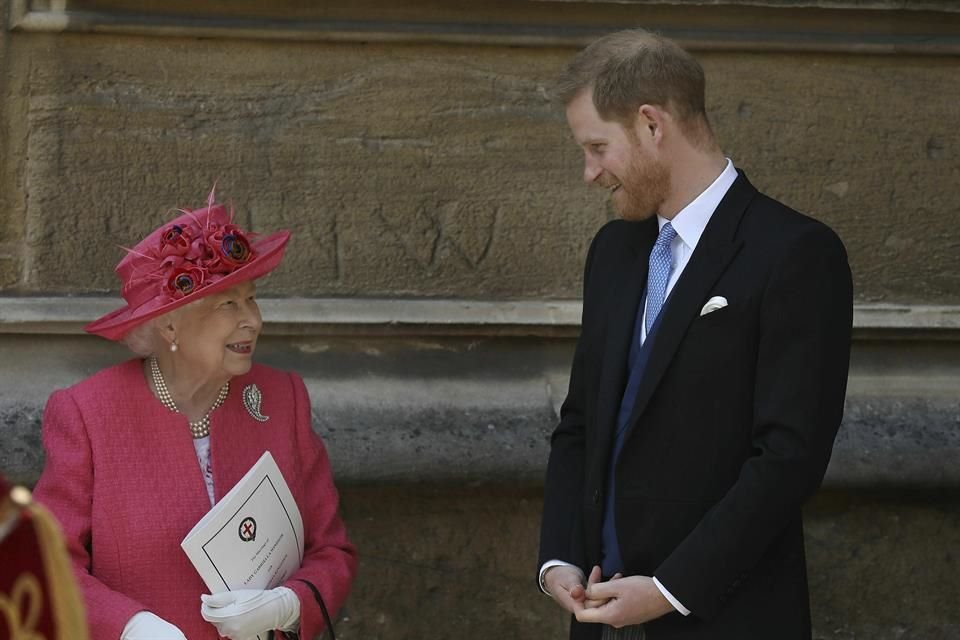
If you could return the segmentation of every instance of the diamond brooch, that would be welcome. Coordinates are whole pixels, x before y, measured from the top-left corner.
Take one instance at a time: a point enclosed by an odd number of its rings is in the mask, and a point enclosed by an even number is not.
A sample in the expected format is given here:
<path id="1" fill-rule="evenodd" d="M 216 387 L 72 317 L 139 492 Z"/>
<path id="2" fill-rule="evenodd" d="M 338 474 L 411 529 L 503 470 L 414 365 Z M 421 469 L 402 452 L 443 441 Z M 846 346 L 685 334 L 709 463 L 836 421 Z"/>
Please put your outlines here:
<path id="1" fill-rule="evenodd" d="M 265 422 L 269 420 L 269 416 L 266 416 L 261 413 L 262 393 L 255 383 L 245 386 L 242 392 L 242 401 L 245 408 L 252 417 L 259 422 Z"/>

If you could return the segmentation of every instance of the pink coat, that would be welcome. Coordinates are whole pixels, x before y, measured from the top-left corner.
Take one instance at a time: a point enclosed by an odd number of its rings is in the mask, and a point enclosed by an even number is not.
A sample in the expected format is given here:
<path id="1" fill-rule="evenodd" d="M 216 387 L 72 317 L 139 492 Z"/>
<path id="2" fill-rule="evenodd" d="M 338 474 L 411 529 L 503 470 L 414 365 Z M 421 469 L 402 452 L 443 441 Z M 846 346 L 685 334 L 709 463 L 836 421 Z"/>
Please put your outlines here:
<path id="1" fill-rule="evenodd" d="M 178 626 L 190 640 L 218 639 L 216 628 L 202 619 L 200 595 L 208 591 L 180 547 L 181 540 L 211 506 L 185 418 L 166 409 L 150 392 L 138 359 L 108 368 L 69 388 L 52 393 L 42 421 L 46 463 L 34 495 L 60 519 L 83 593 L 92 639 L 118 639 L 126 623 L 136 612 L 148 610 Z M 302 567 L 285 585 L 298 595 L 301 605 L 300 638 L 312 638 L 322 630 L 323 618 L 310 588 L 295 578 L 307 579 L 318 588 L 332 617 L 346 600 L 356 569 L 356 552 L 338 515 L 338 499 L 324 445 L 311 429 L 311 405 L 301 377 L 255 364 L 248 374 L 233 379 L 228 399 L 211 416 L 211 456 L 216 500 L 225 494 L 267 450 L 271 451 L 304 516 L 305 554 Z M 254 382 L 262 392 L 262 413 L 271 419 L 263 423 L 254 420 L 242 404 L 241 391 Z"/>

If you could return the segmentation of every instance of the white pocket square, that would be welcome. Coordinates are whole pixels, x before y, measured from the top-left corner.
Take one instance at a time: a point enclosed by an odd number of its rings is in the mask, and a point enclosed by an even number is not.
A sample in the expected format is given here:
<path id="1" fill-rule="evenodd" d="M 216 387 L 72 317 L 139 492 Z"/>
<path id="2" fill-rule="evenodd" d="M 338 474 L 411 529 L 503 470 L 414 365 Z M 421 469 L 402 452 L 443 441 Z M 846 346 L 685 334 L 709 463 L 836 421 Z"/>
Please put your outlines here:
<path id="1" fill-rule="evenodd" d="M 727 298 L 720 296 L 715 296 L 710 298 L 700 311 L 700 316 L 703 316 L 719 309 L 726 307 L 728 304 Z"/>

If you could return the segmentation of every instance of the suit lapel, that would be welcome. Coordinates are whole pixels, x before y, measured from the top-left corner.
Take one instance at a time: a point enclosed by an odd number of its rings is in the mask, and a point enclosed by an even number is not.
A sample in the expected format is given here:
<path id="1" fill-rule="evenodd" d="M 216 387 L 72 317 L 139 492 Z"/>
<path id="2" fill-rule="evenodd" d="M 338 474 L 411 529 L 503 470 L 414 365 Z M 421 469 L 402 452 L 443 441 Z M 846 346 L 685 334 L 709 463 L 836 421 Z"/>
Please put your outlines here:
<path id="1" fill-rule="evenodd" d="M 639 386 L 628 429 L 631 431 L 642 414 L 693 320 L 698 317 L 701 307 L 709 292 L 742 246 L 742 241 L 736 240 L 736 232 L 743 214 L 757 192 L 741 172 L 714 212 L 680 278 L 674 287 L 662 311 L 658 329 L 654 335 L 648 362 Z"/>
<path id="2" fill-rule="evenodd" d="M 636 252 L 616 266 L 615 283 L 607 305 L 608 323 L 601 370 L 598 407 L 598 451 L 608 452 L 616 424 L 616 420 L 628 374 L 627 360 L 632 341 L 636 315 L 646 285 L 649 254 L 656 239 L 658 228 L 655 218 L 636 225 L 637 234 L 630 242 L 630 247 Z"/>

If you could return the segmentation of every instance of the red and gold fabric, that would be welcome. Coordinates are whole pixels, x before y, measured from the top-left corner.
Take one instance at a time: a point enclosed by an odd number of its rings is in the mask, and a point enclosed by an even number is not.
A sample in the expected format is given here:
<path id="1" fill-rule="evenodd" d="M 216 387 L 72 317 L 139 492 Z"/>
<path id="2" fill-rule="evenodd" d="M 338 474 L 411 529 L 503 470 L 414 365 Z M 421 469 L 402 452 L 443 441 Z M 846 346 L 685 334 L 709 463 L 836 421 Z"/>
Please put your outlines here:
<path id="1" fill-rule="evenodd" d="M 76 586 L 72 567 L 65 548 L 60 528 L 47 510 L 33 501 L 30 492 L 22 487 L 9 488 L 0 477 L 0 640 L 88 640 L 87 629 L 82 602 Z"/>

